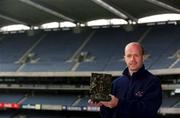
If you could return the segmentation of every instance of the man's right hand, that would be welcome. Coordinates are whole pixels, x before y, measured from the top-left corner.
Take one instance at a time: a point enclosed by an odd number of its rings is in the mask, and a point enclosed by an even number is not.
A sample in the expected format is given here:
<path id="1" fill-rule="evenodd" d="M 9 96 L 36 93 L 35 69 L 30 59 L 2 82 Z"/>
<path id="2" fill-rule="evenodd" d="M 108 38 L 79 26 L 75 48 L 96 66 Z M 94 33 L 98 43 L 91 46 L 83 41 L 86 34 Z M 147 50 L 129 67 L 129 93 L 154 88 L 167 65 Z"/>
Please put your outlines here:
<path id="1" fill-rule="evenodd" d="M 101 101 L 100 103 L 105 106 L 109 108 L 113 108 L 117 106 L 119 101 L 120 100 L 113 95 L 109 95 L 111 96 L 111 100 L 109 101 Z"/>
<path id="2" fill-rule="evenodd" d="M 100 107 L 104 105 L 104 106 L 109 108 L 113 108 L 117 106 L 119 101 L 118 98 L 117 98 L 113 95 L 109 95 L 111 96 L 111 100 L 109 101 L 105 101 L 95 102 L 90 99 L 89 101 L 88 99 L 88 103 L 91 105 L 95 106 Z"/>
<path id="3" fill-rule="evenodd" d="M 89 106 L 90 105 L 100 107 L 103 105 L 101 102 L 95 102 L 90 99 L 88 101 Z"/>

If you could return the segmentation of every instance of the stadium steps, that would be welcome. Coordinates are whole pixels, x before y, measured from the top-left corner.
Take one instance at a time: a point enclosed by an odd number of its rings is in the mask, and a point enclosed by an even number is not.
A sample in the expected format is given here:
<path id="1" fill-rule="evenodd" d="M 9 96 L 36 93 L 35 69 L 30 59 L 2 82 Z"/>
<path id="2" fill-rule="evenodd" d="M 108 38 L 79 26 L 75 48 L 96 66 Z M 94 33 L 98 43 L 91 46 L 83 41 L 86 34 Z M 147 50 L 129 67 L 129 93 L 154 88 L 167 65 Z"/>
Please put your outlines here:
<path id="1" fill-rule="evenodd" d="M 45 38 L 46 36 L 46 34 L 43 35 L 39 38 L 40 39 L 36 41 L 32 46 L 32 47 L 27 50 L 17 62 L 17 63 L 21 63 L 22 62 L 24 58 L 26 58 L 29 53 L 41 42 L 41 40 Z M 22 64 L 17 70 L 16 72 L 18 72 L 22 70 L 22 69 L 25 65 L 26 64 Z"/>
<path id="2" fill-rule="evenodd" d="M 178 49 L 172 57 L 169 58 L 176 58 L 176 59 L 169 67 L 169 69 L 173 68 L 179 61 L 180 63 L 180 49 Z"/>
<path id="3" fill-rule="evenodd" d="M 72 56 L 67 62 L 71 62 L 75 60 L 75 58 L 79 55 L 81 51 L 86 45 L 94 35 L 95 33 L 95 31 L 92 31 L 90 34 L 82 44 L 75 52 Z"/>
<path id="4" fill-rule="evenodd" d="M 27 95 L 26 94 L 25 96 L 16 103 L 20 104 L 22 103 L 27 99 Z"/>
<path id="5" fill-rule="evenodd" d="M 140 44 L 147 35 L 148 35 L 152 28 L 151 26 L 150 28 L 145 31 L 139 39 L 138 41 Z"/>
<path id="6" fill-rule="evenodd" d="M 76 102 L 72 102 L 74 103 L 70 106 L 77 106 L 82 99 L 79 95 L 76 100 L 74 101 Z"/>
<path id="7" fill-rule="evenodd" d="M 76 62 L 71 69 L 71 71 L 74 71 L 79 67 L 80 63 L 78 62 Z"/>
<path id="8" fill-rule="evenodd" d="M 82 50 L 90 40 L 91 40 L 95 33 L 95 31 L 92 31 L 90 34 L 82 44 L 76 51 L 72 56 L 67 62 L 77 62 L 72 66 L 71 71 L 74 71 L 79 67 L 80 63 L 75 61 L 77 60 L 76 59 Z"/>
<path id="9" fill-rule="evenodd" d="M 178 108 L 180 107 L 180 98 L 173 106 L 173 107 Z"/>

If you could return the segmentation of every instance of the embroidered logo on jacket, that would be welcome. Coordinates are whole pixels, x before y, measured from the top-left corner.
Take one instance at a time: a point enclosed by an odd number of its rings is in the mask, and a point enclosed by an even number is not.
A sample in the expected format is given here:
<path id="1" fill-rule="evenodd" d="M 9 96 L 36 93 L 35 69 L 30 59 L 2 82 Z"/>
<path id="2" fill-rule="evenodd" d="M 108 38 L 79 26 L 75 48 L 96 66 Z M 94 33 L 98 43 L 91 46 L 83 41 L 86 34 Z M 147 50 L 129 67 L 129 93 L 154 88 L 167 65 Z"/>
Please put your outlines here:
<path id="1" fill-rule="evenodd" d="M 135 93 L 135 96 L 140 97 L 141 97 L 145 94 L 144 93 L 143 91 L 139 91 Z"/>

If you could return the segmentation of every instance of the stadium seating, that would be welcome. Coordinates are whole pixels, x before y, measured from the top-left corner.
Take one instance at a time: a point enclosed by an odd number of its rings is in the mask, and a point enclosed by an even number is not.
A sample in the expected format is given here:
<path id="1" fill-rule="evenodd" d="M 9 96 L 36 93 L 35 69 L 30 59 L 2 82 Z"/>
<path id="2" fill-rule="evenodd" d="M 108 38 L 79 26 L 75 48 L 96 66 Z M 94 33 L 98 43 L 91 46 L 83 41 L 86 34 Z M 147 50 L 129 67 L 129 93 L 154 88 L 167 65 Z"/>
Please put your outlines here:
<path id="1" fill-rule="evenodd" d="M 149 55 L 145 61 L 146 67 L 149 69 L 151 69 L 179 68 L 180 65 L 178 60 L 179 56 L 180 42 L 178 38 L 178 35 L 180 31 L 180 27 L 173 25 L 160 25 L 158 26 L 143 26 L 135 27 L 133 31 L 128 32 L 121 28 L 107 28 L 91 29 L 85 30 L 80 33 L 75 33 L 71 30 L 65 31 L 60 30 L 54 31 L 42 31 L 39 33 L 37 33 L 33 36 L 29 36 L 25 33 L 3 35 L 0 45 L 0 51 L 1 55 L 0 62 L 0 71 L 5 72 L 11 71 L 38 72 L 45 72 L 72 71 L 73 67 L 77 62 L 78 55 L 82 52 L 87 52 L 89 57 L 94 59 L 88 60 L 90 61 L 85 60 L 79 63 L 77 67 L 73 71 L 116 71 L 123 70 L 125 66 L 123 59 L 123 50 L 125 46 L 128 42 L 134 41 L 138 41 L 143 44 L 145 49 L 146 55 Z M 22 55 L 26 55 L 25 62 L 22 68 L 21 63 L 16 63 L 24 56 Z M 30 55 L 32 52 L 35 56 L 34 59 L 27 58 L 27 51 Z M 86 40 L 88 37 L 91 38 L 86 42 Z M 74 59 L 72 57 L 75 55 Z M 69 60 L 72 58 L 71 62 Z M 92 36 L 90 37 L 90 33 Z"/>
<path id="2" fill-rule="evenodd" d="M 8 93 L 4 94 L 6 93 L 0 93 L 0 102 L 9 103 L 16 103 L 20 101 L 24 96 L 23 94 L 19 93 L 20 94 L 16 93 L 17 94 Z"/>
<path id="3" fill-rule="evenodd" d="M 3 34 L 0 43 L 0 71 L 3 72 L 68 72 L 101 71 L 122 71 L 126 66 L 123 58 L 124 48 L 127 43 L 133 41 L 138 41 L 144 46 L 146 59 L 145 60 L 145 64 L 148 69 L 153 70 L 165 69 L 180 68 L 180 41 L 178 36 L 180 31 L 180 27 L 175 25 L 143 26 L 135 27 L 133 31 L 127 31 L 121 27 L 119 28 L 108 28 L 90 29 L 86 29 L 79 33 L 75 33 L 71 30 L 64 31 L 60 30 L 54 31 L 44 31 L 38 32 L 33 36 L 29 36 L 25 33 L 9 34 Z M 0 102 L 17 103 L 24 105 L 32 104 L 59 105 L 63 105 L 67 107 L 74 108 L 86 109 L 88 105 L 87 101 L 89 99 L 88 95 L 80 94 L 64 94 L 63 92 L 59 94 L 48 94 L 42 93 L 29 94 L 22 93 L 24 94 L 1 93 Z M 164 94 L 163 98 L 163 102 L 161 108 L 180 108 L 179 99 L 179 94 L 173 95 L 168 95 Z M 30 117 L 35 118 L 49 118 L 52 116 L 46 116 L 29 114 Z M 2 114 L 0 117 L 8 118 L 10 116 L 6 114 Z M 62 114 L 59 117 L 65 118 Z M 41 89 L 40 87 L 35 89 Z M 77 118 L 75 116 L 71 118 Z M 27 85 L 25 83 L 24 87 Z"/>
<path id="4" fill-rule="evenodd" d="M 36 103 L 41 104 L 57 105 L 64 105 L 71 106 L 76 99 L 77 96 L 73 95 L 63 95 L 65 94 L 61 95 L 47 95 L 49 94 L 45 95 L 38 94 L 36 95 L 26 97 L 28 98 L 24 100 L 22 104 L 38 104 Z"/>

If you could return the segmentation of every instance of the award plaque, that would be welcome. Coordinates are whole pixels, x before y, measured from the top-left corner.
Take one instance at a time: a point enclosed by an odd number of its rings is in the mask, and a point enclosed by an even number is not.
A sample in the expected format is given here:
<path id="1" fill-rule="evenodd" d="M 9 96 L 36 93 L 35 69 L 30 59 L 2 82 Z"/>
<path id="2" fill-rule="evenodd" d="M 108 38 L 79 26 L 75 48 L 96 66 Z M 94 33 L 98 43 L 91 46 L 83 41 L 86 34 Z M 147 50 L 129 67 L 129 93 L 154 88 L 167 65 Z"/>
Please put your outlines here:
<path id="1" fill-rule="evenodd" d="M 111 80 L 112 76 L 111 74 L 97 73 L 92 73 L 90 80 L 90 99 L 95 102 L 104 101 L 110 101 L 111 99 L 112 98 L 108 95 L 111 93 Z"/>

